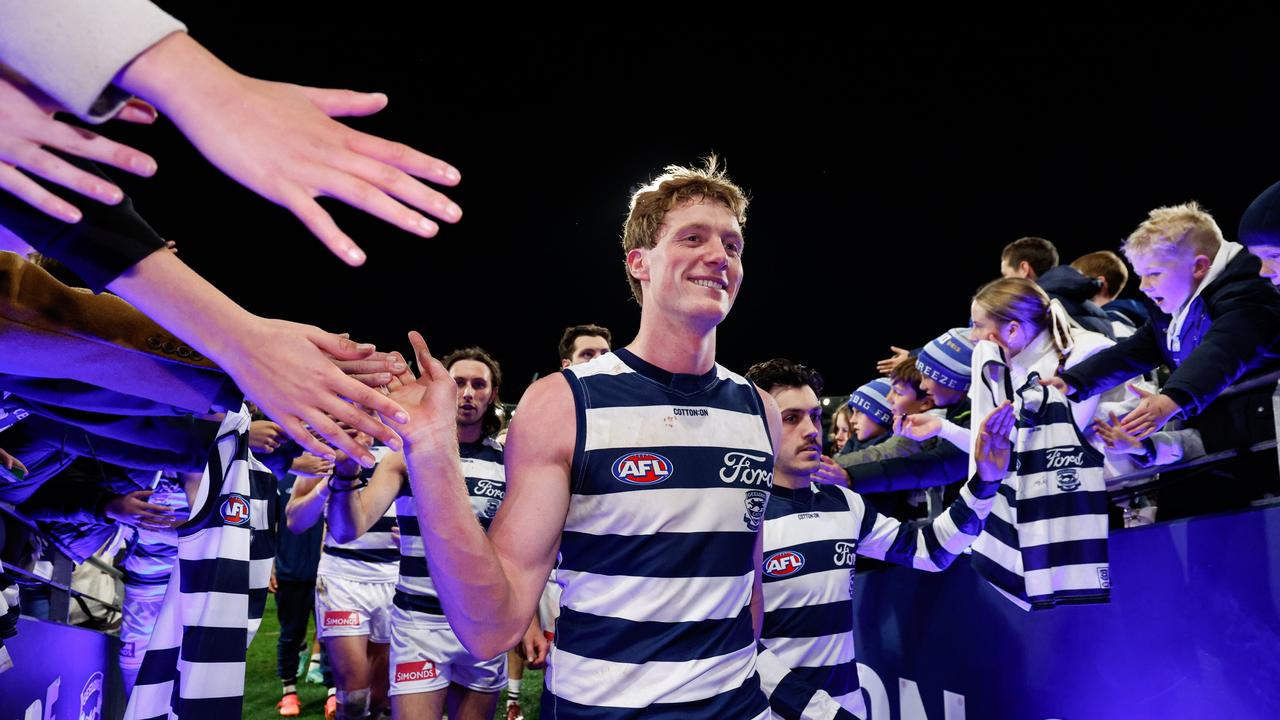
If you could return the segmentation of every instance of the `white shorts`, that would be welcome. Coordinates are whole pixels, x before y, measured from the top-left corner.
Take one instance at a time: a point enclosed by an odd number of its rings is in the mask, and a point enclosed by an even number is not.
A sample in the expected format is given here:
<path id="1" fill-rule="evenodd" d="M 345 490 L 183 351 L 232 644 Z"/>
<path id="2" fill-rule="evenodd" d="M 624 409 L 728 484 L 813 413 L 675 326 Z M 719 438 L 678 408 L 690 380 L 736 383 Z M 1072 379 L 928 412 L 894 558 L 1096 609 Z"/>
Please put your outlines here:
<path id="1" fill-rule="evenodd" d="M 480 660 L 469 654 L 449 626 L 435 621 L 427 623 L 421 621 L 421 614 L 392 606 L 392 638 L 389 663 L 390 679 L 389 695 L 397 695 L 430 692 L 445 689 L 452 683 L 480 692 L 498 692 L 507 685 L 507 657 L 505 652 L 490 660 Z"/>
<path id="2" fill-rule="evenodd" d="M 555 581 L 554 571 L 545 586 L 538 603 L 538 613 L 540 622 L 545 634 L 550 638 L 554 638 L 555 625 L 560 613 L 560 605 L 562 589 Z"/>
<path id="3" fill-rule="evenodd" d="M 122 667 L 136 669 L 140 667 L 164 600 L 168 584 L 148 585 L 125 584 L 125 593 L 119 638 L 121 642 L 119 661 Z"/>
<path id="4" fill-rule="evenodd" d="M 320 638 L 352 636 L 368 636 L 370 642 L 387 644 L 391 639 L 391 613 L 395 582 L 369 583 L 344 578 L 319 576 L 316 581 L 316 591 L 315 604 L 317 633 Z"/>

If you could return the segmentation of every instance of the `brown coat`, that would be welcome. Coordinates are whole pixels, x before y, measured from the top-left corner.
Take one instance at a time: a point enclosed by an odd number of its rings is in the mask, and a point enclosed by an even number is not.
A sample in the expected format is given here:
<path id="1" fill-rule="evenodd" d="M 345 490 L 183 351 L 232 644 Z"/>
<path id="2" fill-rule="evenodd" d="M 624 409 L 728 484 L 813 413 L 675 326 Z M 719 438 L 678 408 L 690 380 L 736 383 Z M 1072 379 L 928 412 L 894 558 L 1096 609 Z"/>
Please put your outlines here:
<path id="1" fill-rule="evenodd" d="M 21 256 L 10 252 L 0 252 L 0 387 L 22 397 L 24 388 L 37 385 L 47 394 L 51 380 L 71 380 L 130 396 L 118 411 L 139 414 L 139 399 L 159 404 L 154 413 L 167 414 L 177 409 L 200 414 L 239 406 L 242 397 L 231 379 L 215 364 L 118 297 L 68 287 Z M 74 397 L 78 383 L 51 384 L 65 389 Z M 100 404 L 104 393 L 94 392 L 97 411 L 109 410 Z M 65 406 L 76 407 L 73 397 L 68 397 Z"/>

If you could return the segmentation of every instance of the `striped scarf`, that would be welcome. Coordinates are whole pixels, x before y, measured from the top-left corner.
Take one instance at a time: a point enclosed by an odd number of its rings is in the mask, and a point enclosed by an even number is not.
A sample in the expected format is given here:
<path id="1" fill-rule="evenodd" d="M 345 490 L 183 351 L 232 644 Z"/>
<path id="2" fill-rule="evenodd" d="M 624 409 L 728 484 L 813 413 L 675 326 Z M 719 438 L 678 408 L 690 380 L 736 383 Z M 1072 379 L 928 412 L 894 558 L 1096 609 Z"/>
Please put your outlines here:
<path id="1" fill-rule="evenodd" d="M 1003 352 L 992 342 L 979 343 L 973 354 L 974 379 L 972 389 L 974 444 L 982 421 L 1006 399 L 1012 401 L 1018 416 L 1013 439 L 1012 467 L 1004 479 L 981 536 L 973 543 L 973 568 L 1018 606 L 1024 609 L 1050 609 L 1062 604 L 1109 602 L 1110 592 L 1107 546 L 1108 502 L 1103 473 L 1103 456 L 1084 440 L 1075 425 L 1068 400 L 1055 388 L 1040 386 L 1038 374 L 1032 372 L 1023 386 L 1014 390 Z M 970 476 L 976 471 L 971 444 Z"/>
<path id="2" fill-rule="evenodd" d="M 220 429 L 192 509 L 190 520 L 178 529 L 178 563 L 170 577 L 163 604 L 126 711 L 127 720 L 180 717 L 189 720 L 242 717 L 246 651 L 261 621 L 273 559 L 277 494 L 274 477 L 248 450 L 249 414 L 243 407 L 240 413 L 228 413 Z"/>

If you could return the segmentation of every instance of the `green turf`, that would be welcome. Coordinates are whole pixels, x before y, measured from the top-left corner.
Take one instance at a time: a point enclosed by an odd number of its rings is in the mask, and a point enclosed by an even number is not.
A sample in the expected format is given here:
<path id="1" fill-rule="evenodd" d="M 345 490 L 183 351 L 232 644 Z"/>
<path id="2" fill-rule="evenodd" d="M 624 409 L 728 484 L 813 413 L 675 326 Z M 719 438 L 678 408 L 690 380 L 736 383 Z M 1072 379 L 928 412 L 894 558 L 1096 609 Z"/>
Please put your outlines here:
<path id="1" fill-rule="evenodd" d="M 276 672 L 276 649 L 279 633 L 274 596 L 269 596 L 261 627 L 248 651 L 247 658 L 244 710 L 244 717 L 256 720 L 268 720 L 279 717 L 275 707 L 280 698 L 281 687 Z M 539 720 L 539 704 L 542 687 L 542 671 L 526 670 L 522 684 L 522 701 L 526 720 Z M 321 686 L 301 682 L 298 687 L 302 708 L 301 720 L 322 720 L 326 690 Z M 498 705 L 498 716 L 504 711 L 505 692 Z"/>

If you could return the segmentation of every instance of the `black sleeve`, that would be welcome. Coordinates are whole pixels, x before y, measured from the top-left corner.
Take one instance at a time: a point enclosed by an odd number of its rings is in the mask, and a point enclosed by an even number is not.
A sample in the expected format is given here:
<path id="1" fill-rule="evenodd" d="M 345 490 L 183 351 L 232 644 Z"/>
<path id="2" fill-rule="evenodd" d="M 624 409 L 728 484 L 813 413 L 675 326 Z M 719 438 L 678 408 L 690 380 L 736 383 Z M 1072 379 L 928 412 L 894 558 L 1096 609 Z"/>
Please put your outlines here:
<path id="1" fill-rule="evenodd" d="M 845 468 L 849 475 L 851 488 L 858 493 L 873 493 L 917 489 L 946 485 L 967 479 L 968 465 L 968 454 L 946 441 L 940 441 L 933 447 L 910 456 L 854 465 Z"/>
<path id="2" fill-rule="evenodd" d="M 1280 298 L 1267 280 L 1256 278 L 1257 282 L 1245 281 L 1229 284 L 1217 293 L 1211 309 L 1211 325 L 1199 344 L 1173 372 L 1161 391 L 1179 404 L 1184 417 L 1196 416 L 1225 389 L 1248 371 L 1265 363 L 1277 362 L 1277 347 L 1280 343 Z"/>
<path id="3" fill-rule="evenodd" d="M 1162 363 L 1164 359 L 1162 352 L 1163 340 L 1158 335 L 1153 322 L 1148 321 L 1132 335 L 1119 341 L 1116 345 L 1100 351 L 1070 369 L 1064 371 L 1058 376 L 1076 391 L 1069 399 L 1079 401 L 1108 390 L 1136 376 L 1145 374 Z"/>
<path id="4" fill-rule="evenodd" d="M 109 206 L 58 185 L 33 177 L 35 181 L 51 192 L 76 205 L 84 215 L 79 223 L 68 223 L 48 215 L 7 192 L 0 191 L 0 223 L 44 255 L 59 260 L 80 277 L 95 292 L 101 292 L 117 277 L 152 252 L 165 247 L 165 242 L 137 213 L 127 195 L 118 205 Z M 104 178 L 110 179 L 91 161 L 54 151 L 58 156 L 77 167 Z"/>

